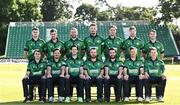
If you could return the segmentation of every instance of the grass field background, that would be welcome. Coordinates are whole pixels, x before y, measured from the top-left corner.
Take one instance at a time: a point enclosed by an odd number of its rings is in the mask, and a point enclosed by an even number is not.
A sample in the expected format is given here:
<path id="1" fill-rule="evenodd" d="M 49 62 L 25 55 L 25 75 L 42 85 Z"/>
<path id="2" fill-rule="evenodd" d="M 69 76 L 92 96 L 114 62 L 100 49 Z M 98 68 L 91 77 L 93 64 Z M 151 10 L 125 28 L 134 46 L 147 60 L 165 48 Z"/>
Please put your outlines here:
<path id="1" fill-rule="evenodd" d="M 26 70 L 26 64 L 0 64 L 0 104 L 11 105 L 15 105 L 24 104 L 23 102 L 22 104 L 23 98 L 22 84 L 21 82 Z M 151 102 L 150 105 L 180 105 L 180 65 L 168 65 L 166 66 L 167 70 L 167 82 L 165 96 L 164 98 L 165 102 L 163 103 L 158 103 L 155 101 Z M 134 100 L 130 101 L 132 102 L 126 103 L 121 103 L 121 105 L 123 104 L 127 105 L 134 104 L 142 105 L 145 104 L 149 105 L 146 103 L 138 103 Z M 104 105 L 108 104 L 106 105 L 112 104 L 114 105 L 118 103 L 111 102 L 113 103 L 101 103 Z M 41 104 L 42 103 L 36 102 L 32 102 L 31 105 Z M 89 104 L 95 104 L 99 105 L 99 103 L 97 103 L 94 102 Z M 73 103 L 68 103 L 71 104 L 80 104 L 75 102 Z M 81 103 L 83 105 L 88 103 Z M 54 104 L 59 104 L 57 103 L 56 103 Z M 65 103 L 64 103 L 62 104 L 67 104 Z M 47 102 L 46 104 L 48 104 Z"/>

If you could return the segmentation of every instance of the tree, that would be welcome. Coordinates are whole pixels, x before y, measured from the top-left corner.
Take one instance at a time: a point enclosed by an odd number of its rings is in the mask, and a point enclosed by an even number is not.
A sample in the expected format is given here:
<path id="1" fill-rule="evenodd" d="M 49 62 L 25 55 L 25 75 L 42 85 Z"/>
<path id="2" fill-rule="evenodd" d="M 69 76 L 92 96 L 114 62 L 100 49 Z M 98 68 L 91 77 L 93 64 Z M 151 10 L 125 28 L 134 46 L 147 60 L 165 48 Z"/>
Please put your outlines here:
<path id="1" fill-rule="evenodd" d="M 71 5 L 69 5 L 69 3 L 65 0 L 42 0 L 41 10 L 43 17 L 43 21 L 54 21 L 65 18 L 68 19 L 70 19 L 72 16 Z"/>

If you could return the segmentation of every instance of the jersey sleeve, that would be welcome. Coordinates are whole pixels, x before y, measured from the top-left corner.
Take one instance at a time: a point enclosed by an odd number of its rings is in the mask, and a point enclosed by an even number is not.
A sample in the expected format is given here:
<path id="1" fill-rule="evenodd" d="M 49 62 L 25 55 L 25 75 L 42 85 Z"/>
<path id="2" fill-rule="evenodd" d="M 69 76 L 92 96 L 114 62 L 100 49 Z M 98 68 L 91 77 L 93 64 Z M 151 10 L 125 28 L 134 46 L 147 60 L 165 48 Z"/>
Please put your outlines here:
<path id="1" fill-rule="evenodd" d="M 29 62 L 27 66 L 27 71 L 31 71 L 30 64 Z"/>
<path id="2" fill-rule="evenodd" d="M 165 70 L 165 64 L 162 60 L 161 63 L 161 68 L 163 74 Z"/>
<path id="3" fill-rule="evenodd" d="M 28 41 L 25 43 L 24 50 L 24 51 L 28 51 L 29 50 Z"/>
<path id="4" fill-rule="evenodd" d="M 147 72 L 149 71 L 148 62 L 149 61 L 145 61 L 144 66 L 144 71 Z"/>
<path id="5" fill-rule="evenodd" d="M 160 52 L 161 54 L 164 53 L 164 47 L 162 43 L 161 42 L 160 46 L 161 44 L 160 49 L 161 47 Z"/>

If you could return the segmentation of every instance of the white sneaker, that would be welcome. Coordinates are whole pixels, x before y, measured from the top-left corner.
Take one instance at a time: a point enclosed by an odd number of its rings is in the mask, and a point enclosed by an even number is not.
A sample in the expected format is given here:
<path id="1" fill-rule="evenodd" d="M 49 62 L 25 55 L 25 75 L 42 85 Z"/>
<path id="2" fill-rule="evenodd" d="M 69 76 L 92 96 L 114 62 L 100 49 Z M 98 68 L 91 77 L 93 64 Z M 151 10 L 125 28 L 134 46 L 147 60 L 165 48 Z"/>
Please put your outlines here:
<path id="1" fill-rule="evenodd" d="M 49 97 L 49 103 L 53 103 L 54 102 L 54 98 L 52 97 L 53 96 Z"/>
<path id="2" fill-rule="evenodd" d="M 158 99 L 159 102 L 164 102 L 163 97 L 161 95 Z"/>
<path id="3" fill-rule="evenodd" d="M 146 97 L 145 99 L 146 100 L 144 101 L 149 103 L 151 99 L 150 97 Z"/>
<path id="4" fill-rule="evenodd" d="M 139 97 L 137 98 L 138 102 L 142 102 L 143 100 L 143 98 L 141 97 Z"/>
<path id="5" fill-rule="evenodd" d="M 127 102 L 129 102 L 129 97 L 125 97 L 124 101 Z"/>
<path id="6" fill-rule="evenodd" d="M 58 102 L 61 103 L 63 102 L 63 97 L 59 96 L 58 98 Z"/>

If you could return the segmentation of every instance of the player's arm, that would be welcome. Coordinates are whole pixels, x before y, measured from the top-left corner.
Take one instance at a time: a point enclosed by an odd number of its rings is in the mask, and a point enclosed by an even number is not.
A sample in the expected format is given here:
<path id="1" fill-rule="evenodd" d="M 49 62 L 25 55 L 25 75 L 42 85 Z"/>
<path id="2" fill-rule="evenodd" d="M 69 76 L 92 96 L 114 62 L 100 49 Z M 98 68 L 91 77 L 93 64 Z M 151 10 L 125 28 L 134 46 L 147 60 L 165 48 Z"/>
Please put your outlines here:
<path id="1" fill-rule="evenodd" d="M 84 66 L 80 67 L 80 73 L 79 77 L 82 79 L 85 79 L 84 71 L 83 67 Z"/>
<path id="2" fill-rule="evenodd" d="M 119 79 L 122 78 L 123 74 L 123 66 L 120 66 L 118 72 L 117 78 Z"/>
<path id="3" fill-rule="evenodd" d="M 90 79 L 92 77 L 89 76 L 86 68 L 84 68 L 85 79 Z"/>
<path id="4" fill-rule="evenodd" d="M 51 72 L 51 66 L 47 66 L 47 70 L 46 73 L 45 73 L 47 78 L 51 78 L 52 77 Z"/>
<path id="5" fill-rule="evenodd" d="M 148 69 L 149 71 L 148 67 L 148 63 L 149 62 L 145 61 L 144 66 L 144 74 L 146 79 L 147 79 L 149 78 Z"/>
<path id="6" fill-rule="evenodd" d="M 145 78 L 144 67 L 142 67 L 144 66 L 140 67 L 140 72 L 139 77 L 140 79 L 144 79 Z"/>
<path id="7" fill-rule="evenodd" d="M 25 75 L 24 78 L 24 79 L 28 79 L 30 74 L 30 72 L 31 71 L 27 70 Z"/>
<path id="8" fill-rule="evenodd" d="M 103 78 L 104 70 L 102 67 L 99 75 L 97 78 Z"/>
<path id="9" fill-rule="evenodd" d="M 109 79 L 110 78 L 109 75 L 109 71 L 108 62 L 105 62 L 104 66 L 105 64 L 104 69 L 104 77 L 105 79 Z"/>
<path id="10" fill-rule="evenodd" d="M 127 66 L 123 67 L 123 71 L 124 79 L 127 80 L 128 80 L 128 76 L 129 78 L 128 74 L 128 70 L 127 72 L 128 68 L 126 67 Z"/>

